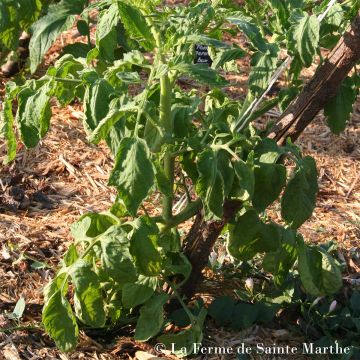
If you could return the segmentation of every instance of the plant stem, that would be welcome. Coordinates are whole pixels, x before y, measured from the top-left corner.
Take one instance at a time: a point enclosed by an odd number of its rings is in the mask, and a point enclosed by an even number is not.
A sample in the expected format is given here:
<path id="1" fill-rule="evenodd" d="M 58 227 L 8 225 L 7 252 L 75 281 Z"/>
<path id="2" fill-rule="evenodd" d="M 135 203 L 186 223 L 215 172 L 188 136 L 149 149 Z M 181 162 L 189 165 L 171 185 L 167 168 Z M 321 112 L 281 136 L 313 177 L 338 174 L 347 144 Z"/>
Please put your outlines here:
<path id="1" fill-rule="evenodd" d="M 162 231 L 165 232 L 174 227 L 182 223 L 196 215 L 203 205 L 202 206 L 202 201 L 201 199 L 197 199 L 189 204 L 185 209 L 178 214 L 174 216 L 169 220 L 165 223 L 165 226 Z"/>
<path id="2" fill-rule="evenodd" d="M 164 130 L 165 142 L 170 143 L 173 131 L 173 125 L 171 115 L 172 87 L 168 74 L 165 75 L 160 78 L 160 124 Z M 166 177 L 172 188 L 174 183 L 175 159 L 171 152 L 171 149 L 168 148 L 164 156 L 164 172 Z M 163 205 L 163 216 L 166 222 L 169 222 L 172 218 L 173 192 L 168 196 L 164 196 Z"/>
<path id="3" fill-rule="evenodd" d="M 69 83 L 75 83 L 80 84 L 82 81 L 78 79 L 75 79 L 61 78 L 56 77 L 54 78 L 53 79 L 58 82 Z M 51 79 L 49 76 L 49 80 Z"/>

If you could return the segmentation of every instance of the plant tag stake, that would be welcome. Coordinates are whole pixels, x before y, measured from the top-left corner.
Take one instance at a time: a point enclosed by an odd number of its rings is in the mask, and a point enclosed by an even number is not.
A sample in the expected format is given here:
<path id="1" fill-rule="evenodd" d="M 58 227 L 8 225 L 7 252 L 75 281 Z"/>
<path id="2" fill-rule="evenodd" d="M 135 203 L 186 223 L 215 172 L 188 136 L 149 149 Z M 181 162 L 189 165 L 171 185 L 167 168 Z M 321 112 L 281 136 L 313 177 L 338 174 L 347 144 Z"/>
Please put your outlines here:
<path id="1" fill-rule="evenodd" d="M 196 44 L 195 47 L 195 54 L 196 56 L 194 62 L 196 64 L 206 64 L 210 67 L 211 66 L 213 61 L 212 60 L 208 52 L 208 46 L 199 44 Z"/>

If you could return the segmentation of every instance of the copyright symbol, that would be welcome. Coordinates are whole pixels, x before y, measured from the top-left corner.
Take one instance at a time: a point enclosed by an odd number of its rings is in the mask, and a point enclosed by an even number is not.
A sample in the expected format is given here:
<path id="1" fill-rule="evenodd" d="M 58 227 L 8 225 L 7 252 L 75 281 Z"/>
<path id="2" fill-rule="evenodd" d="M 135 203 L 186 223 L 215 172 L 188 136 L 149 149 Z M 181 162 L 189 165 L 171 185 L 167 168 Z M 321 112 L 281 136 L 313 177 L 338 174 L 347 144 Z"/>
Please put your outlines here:
<path id="1" fill-rule="evenodd" d="M 164 350 L 166 350 L 166 348 L 165 344 L 161 343 L 157 343 L 156 345 L 155 343 L 154 350 L 158 353 L 163 353 Z"/>

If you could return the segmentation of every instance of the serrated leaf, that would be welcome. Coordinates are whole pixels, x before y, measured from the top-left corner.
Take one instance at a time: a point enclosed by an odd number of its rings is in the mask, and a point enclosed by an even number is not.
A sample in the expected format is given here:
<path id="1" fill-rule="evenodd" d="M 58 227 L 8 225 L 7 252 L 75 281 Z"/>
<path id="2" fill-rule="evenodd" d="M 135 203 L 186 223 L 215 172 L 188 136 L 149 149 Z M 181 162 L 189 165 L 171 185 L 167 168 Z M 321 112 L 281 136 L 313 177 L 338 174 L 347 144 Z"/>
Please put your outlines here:
<path id="1" fill-rule="evenodd" d="M 259 163 L 261 164 L 254 166 L 255 186 L 254 193 L 253 197 L 252 202 L 255 208 L 259 211 L 263 211 L 272 203 L 278 198 L 286 182 L 286 170 L 284 166 L 279 164 L 275 164 Z"/>
<path id="2" fill-rule="evenodd" d="M 118 3 L 118 7 L 121 19 L 124 26 L 130 37 L 135 40 L 147 50 L 152 50 L 155 46 L 155 41 L 152 35 L 151 30 L 147 23 L 145 18 L 139 10 L 134 6 L 132 6 L 122 1 Z"/>
<path id="3" fill-rule="evenodd" d="M 127 238 L 127 234 L 120 225 L 110 228 L 101 238 L 101 247 L 102 251 L 101 258 L 101 263 L 104 270 L 116 281 L 121 284 L 135 282 L 137 278 L 135 269 L 132 258 L 129 251 L 130 243 L 129 239 Z"/>
<path id="4" fill-rule="evenodd" d="M 265 138 L 261 140 L 261 142 L 255 147 L 254 151 L 255 150 L 254 156 L 257 161 L 261 163 L 275 164 L 279 159 L 282 154 L 284 154 L 284 149 L 278 146 L 275 140 L 267 138 Z"/>
<path id="5" fill-rule="evenodd" d="M 14 128 L 14 118 L 12 110 L 12 96 L 7 95 L 4 100 L 3 105 L 3 109 L 0 113 L 0 136 L 5 138 L 7 149 L 7 156 L 5 160 L 6 164 L 14 160 L 16 156 L 17 143 Z M 7 94 L 9 94 L 9 89 L 7 86 Z"/>
<path id="6" fill-rule="evenodd" d="M 110 100 L 111 96 L 114 92 L 113 88 L 107 81 L 103 79 L 99 79 L 92 83 L 86 89 L 84 100 L 85 126 L 86 130 L 90 133 L 95 130 L 102 120 L 107 116 L 109 112 Z"/>
<path id="7" fill-rule="evenodd" d="M 328 101 L 324 108 L 324 113 L 327 118 L 328 125 L 333 133 L 338 134 L 344 130 L 348 121 L 353 110 L 353 106 L 356 100 L 359 91 L 356 87 L 353 81 L 350 77 L 347 77 L 342 83 L 335 96 Z"/>
<path id="8" fill-rule="evenodd" d="M 247 200 L 251 199 L 254 193 L 255 180 L 253 172 L 250 166 L 240 159 L 232 162 L 235 173 L 238 180 L 238 185 L 241 192 L 237 191 L 238 195 L 237 197 L 241 200 Z"/>
<path id="9" fill-rule="evenodd" d="M 206 36 L 207 35 L 197 34 L 192 34 L 185 37 L 185 42 L 186 42 L 194 44 L 199 44 L 207 46 L 211 46 L 217 48 L 221 48 L 225 49 L 230 47 L 228 44 L 220 40 Z"/>
<path id="10" fill-rule="evenodd" d="M 42 321 L 46 331 L 55 342 L 57 346 L 61 351 L 68 352 L 74 350 L 76 346 L 79 332 L 75 317 L 72 311 L 69 303 L 62 295 L 60 290 L 57 290 L 45 304 L 42 315 Z"/>
<path id="11" fill-rule="evenodd" d="M 109 107 L 109 111 L 107 115 L 100 121 L 89 137 L 89 141 L 97 145 L 101 140 L 106 138 L 110 131 L 112 127 L 128 113 L 134 113 L 138 110 L 138 106 L 134 102 L 130 102 L 126 103 L 126 101 L 124 97 L 116 98 L 111 101 Z"/>
<path id="12" fill-rule="evenodd" d="M 50 5 L 47 15 L 46 15 L 33 24 L 31 28 L 32 35 L 29 46 L 30 56 L 30 69 L 33 74 L 41 62 L 45 54 L 55 40 L 60 34 L 62 32 L 70 28 L 75 20 L 75 14 L 81 13 L 85 2 L 85 0 L 81 1 L 77 0 L 78 1 L 62 1 L 57 4 Z"/>
<path id="13" fill-rule="evenodd" d="M 281 200 L 281 214 L 286 223 L 296 230 L 299 227 L 311 216 L 315 206 L 318 189 L 316 164 L 313 158 L 307 156 L 302 159 L 292 178 L 287 185 Z"/>
<path id="14" fill-rule="evenodd" d="M 252 61 L 252 65 L 249 77 L 249 83 L 250 91 L 256 96 L 260 95 L 265 91 L 269 84 L 271 77 L 273 73 L 276 69 L 279 49 L 277 45 L 273 44 L 268 46 L 268 50 L 264 53 L 257 53 Z"/>
<path id="15" fill-rule="evenodd" d="M 100 327 L 104 326 L 106 319 L 104 308 L 104 302 L 102 296 L 102 292 L 100 284 L 100 280 L 96 273 L 92 270 L 92 266 L 84 260 L 78 260 L 71 268 L 70 273 L 73 284 L 75 288 L 74 300 L 74 304 L 77 317 L 85 324 L 94 327 Z"/>
<path id="16" fill-rule="evenodd" d="M 66 54 L 59 59 L 55 64 L 55 69 L 54 77 L 64 79 L 77 79 L 79 71 L 83 70 L 84 66 L 81 62 L 74 59 L 72 55 Z M 54 95 L 62 106 L 65 106 L 71 103 L 75 97 L 77 88 L 80 84 L 75 83 L 77 82 L 56 81 L 55 86 L 53 90 Z"/>
<path id="17" fill-rule="evenodd" d="M 280 233 L 278 227 L 272 224 L 265 224 L 261 222 L 255 210 L 249 210 L 238 218 L 235 223 L 235 224 L 230 227 L 228 245 L 228 250 L 230 254 L 236 258 L 244 261 L 252 259 L 258 252 L 264 252 L 275 251 L 279 245 Z"/>
<path id="18" fill-rule="evenodd" d="M 153 295 L 158 284 L 158 280 L 157 277 L 147 277 L 140 275 L 138 280 L 133 283 L 128 283 L 123 286 L 122 293 L 122 303 L 125 308 L 133 308 L 146 302 Z"/>
<path id="19" fill-rule="evenodd" d="M 336 28 L 340 27 L 344 18 L 344 11 L 342 7 L 339 3 L 335 3 L 330 9 L 327 14 L 324 20 L 325 20 L 326 24 L 334 26 Z"/>
<path id="20" fill-rule="evenodd" d="M 278 249 L 274 252 L 270 252 L 266 253 L 263 260 L 263 264 L 264 270 L 269 272 L 273 274 L 274 278 L 274 282 L 278 287 L 284 282 L 296 260 L 297 256 L 296 237 L 296 232 L 290 229 L 280 228 L 281 235 L 280 240 L 280 245 Z"/>
<path id="21" fill-rule="evenodd" d="M 117 221 L 112 217 L 108 215 L 99 213 L 87 213 L 81 217 L 77 222 L 71 225 L 71 233 L 75 240 L 79 241 L 83 241 L 90 240 L 99 235 L 103 233 L 112 226 L 117 224 Z"/>
<path id="22" fill-rule="evenodd" d="M 315 15 L 309 15 L 301 10 L 297 10 L 292 13 L 290 21 L 293 25 L 291 27 L 289 33 L 291 37 L 291 44 L 299 55 L 302 62 L 307 68 L 312 64 L 314 56 L 315 56 L 318 48 L 320 34 L 320 27 L 318 19 Z"/>
<path id="23" fill-rule="evenodd" d="M 140 217 L 133 223 L 134 229 L 131 238 L 130 252 L 134 259 L 137 268 L 140 273 L 147 276 L 156 276 L 162 271 L 162 259 L 158 249 L 158 241 L 159 231 L 156 225 L 152 223 L 150 218 L 144 217 Z"/>
<path id="24" fill-rule="evenodd" d="M 116 157 L 114 169 L 111 172 L 109 180 L 109 185 L 116 186 L 121 197 L 124 202 L 127 209 L 131 215 L 135 216 L 138 208 L 141 203 L 147 196 L 149 191 L 153 185 L 154 181 L 154 168 L 151 161 L 150 152 L 145 141 L 138 138 L 123 138 L 120 143 L 119 149 Z"/>
<path id="25" fill-rule="evenodd" d="M 195 80 L 201 83 L 211 86 L 217 86 L 221 87 L 225 86 L 229 83 L 222 77 L 213 69 L 208 67 L 208 65 L 204 64 L 191 64 L 181 63 L 171 68 L 178 71 L 183 74 L 187 75 L 191 77 Z"/>
<path id="26" fill-rule="evenodd" d="M 134 339 L 138 341 L 146 341 L 150 339 L 159 333 L 163 325 L 164 321 L 164 311 L 163 307 L 167 301 L 169 297 L 168 295 L 163 293 L 159 295 L 154 296 L 147 301 L 140 309 L 140 315 L 137 322 L 136 327 Z"/>
<path id="27" fill-rule="evenodd" d="M 18 93 L 18 109 L 16 119 L 19 126 L 22 141 L 27 148 L 34 148 L 40 140 L 47 132 L 49 128 L 51 115 L 50 98 L 51 83 L 47 83 L 37 90 L 33 90 L 28 86 Z"/>
<path id="28" fill-rule="evenodd" d="M 213 69 L 217 69 L 222 67 L 227 63 L 231 61 L 239 59 L 245 56 L 246 52 L 240 48 L 234 48 L 232 49 L 225 50 L 223 51 L 219 51 L 213 59 L 212 67 Z"/>
<path id="29" fill-rule="evenodd" d="M 228 22 L 235 25 L 239 27 L 249 39 L 255 48 L 256 48 L 262 52 L 267 52 L 267 42 L 262 36 L 260 31 L 258 27 L 253 23 L 251 18 L 247 17 L 240 12 L 232 12 L 227 18 Z"/>
<path id="30" fill-rule="evenodd" d="M 224 193 L 224 181 L 222 176 L 218 169 L 218 161 L 216 152 L 215 152 L 210 149 L 207 149 L 198 155 L 197 167 L 199 175 L 196 185 L 196 192 L 201 198 L 208 209 L 218 217 L 221 218 L 223 214 L 223 204 L 225 196 Z"/>
<path id="31" fill-rule="evenodd" d="M 298 268 L 301 281 L 307 293 L 317 297 L 334 294 L 342 287 L 342 276 L 339 268 L 332 257 L 324 250 L 319 247 L 307 245 L 300 237 L 298 240 Z"/>
<path id="32" fill-rule="evenodd" d="M 96 45 L 100 53 L 105 59 L 110 60 L 114 60 L 114 51 L 117 46 L 117 34 L 116 27 L 119 21 L 119 8 L 117 3 L 113 3 L 109 8 L 105 10 L 100 14 L 99 21 L 97 25 L 96 34 Z"/>
<path id="33" fill-rule="evenodd" d="M 79 255 L 76 248 L 76 245 L 72 244 L 71 244 L 68 249 L 63 256 L 63 262 L 65 266 L 70 266 L 76 262 L 76 261 L 79 257 Z"/>
<path id="34" fill-rule="evenodd" d="M 62 53 L 66 55 L 71 55 L 75 58 L 82 58 L 86 59 L 87 56 L 89 52 L 92 48 L 87 44 L 78 42 L 76 43 L 67 45 L 62 49 Z"/>

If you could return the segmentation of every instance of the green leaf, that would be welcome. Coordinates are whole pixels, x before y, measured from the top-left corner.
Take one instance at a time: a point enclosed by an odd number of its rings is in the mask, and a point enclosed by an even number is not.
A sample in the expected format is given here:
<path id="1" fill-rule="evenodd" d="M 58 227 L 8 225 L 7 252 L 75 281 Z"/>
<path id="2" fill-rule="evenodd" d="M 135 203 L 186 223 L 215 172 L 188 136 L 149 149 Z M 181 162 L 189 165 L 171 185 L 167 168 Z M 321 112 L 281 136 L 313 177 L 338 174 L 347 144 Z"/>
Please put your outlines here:
<path id="1" fill-rule="evenodd" d="M 199 34 L 192 34 L 187 36 L 186 35 L 185 42 L 186 42 L 194 44 L 198 44 L 215 47 L 216 48 L 222 48 L 226 49 L 230 46 L 226 43 L 217 39 L 209 37 L 205 35 Z"/>
<path id="2" fill-rule="evenodd" d="M 79 255 L 76 248 L 76 245 L 72 244 L 71 244 L 68 249 L 63 256 L 63 262 L 65 266 L 70 266 L 76 262 L 76 261 L 79 257 Z"/>
<path id="3" fill-rule="evenodd" d="M 307 245 L 301 238 L 298 238 L 298 268 L 301 281 L 306 291 L 313 296 L 322 296 L 334 294 L 342 287 L 342 279 L 341 272 L 334 260 L 327 252 L 319 247 Z"/>
<path id="4" fill-rule="evenodd" d="M 278 248 L 280 237 L 279 228 L 273 224 L 265 224 L 261 222 L 255 210 L 249 210 L 237 219 L 234 225 L 230 226 L 228 245 L 228 250 L 231 255 L 238 259 L 246 261 L 252 259 L 258 252 L 265 252 L 274 251 Z"/>
<path id="5" fill-rule="evenodd" d="M 46 284 L 43 291 L 44 299 L 44 304 L 46 304 L 49 300 L 55 293 L 56 292 L 62 289 L 63 294 L 65 297 L 68 288 L 68 284 L 66 280 L 66 274 L 60 270 L 60 271 L 50 282 Z"/>
<path id="6" fill-rule="evenodd" d="M 16 119 L 19 125 L 21 138 L 27 148 L 32 148 L 36 147 L 41 138 L 46 134 L 49 128 L 51 115 L 50 96 L 51 83 L 47 83 L 37 90 L 33 90 L 28 86 L 18 93 L 18 110 Z"/>
<path id="7" fill-rule="evenodd" d="M 114 92 L 113 88 L 107 81 L 103 79 L 99 79 L 94 82 L 88 87 L 86 89 L 84 99 L 85 127 L 88 133 L 92 133 L 97 127 L 103 119 L 105 119 L 109 112 L 111 96 Z"/>
<path id="8" fill-rule="evenodd" d="M 14 129 L 14 118 L 12 110 L 12 105 L 13 97 L 10 93 L 10 85 L 6 85 L 6 95 L 3 104 L 3 109 L 0 113 L 0 137 L 4 137 L 6 141 L 7 151 L 7 156 L 5 160 L 5 164 L 9 163 L 15 159 L 16 155 L 17 144 L 16 137 Z"/>
<path id="9" fill-rule="evenodd" d="M 82 12 L 83 6 L 85 1 L 62 1 L 57 4 L 50 5 L 47 15 L 46 15 L 33 24 L 31 28 L 32 35 L 29 46 L 30 56 L 30 69 L 33 74 L 41 62 L 45 54 L 57 37 L 64 31 L 71 27 L 75 20 L 75 14 L 78 14 Z"/>
<path id="10" fill-rule="evenodd" d="M 190 275 L 192 270 L 192 266 L 187 257 L 182 253 L 168 253 L 167 256 L 166 262 L 164 266 L 164 275 L 167 276 L 182 275 L 182 283 L 186 282 Z"/>
<path id="11" fill-rule="evenodd" d="M 222 67 L 228 62 L 239 59 L 245 56 L 246 52 L 240 48 L 235 48 L 226 50 L 222 51 L 219 51 L 213 59 L 212 68 L 214 69 L 218 69 Z"/>
<path id="12" fill-rule="evenodd" d="M 123 286 L 122 293 L 122 303 L 125 308 L 134 308 L 139 305 L 145 303 L 153 295 L 158 284 L 158 280 L 157 277 L 147 277 L 140 275 L 138 280 L 133 283 L 128 283 Z"/>
<path id="13" fill-rule="evenodd" d="M 342 83 L 335 96 L 328 101 L 324 108 L 324 113 L 327 118 L 328 125 L 333 133 L 338 134 L 344 130 L 348 121 L 353 110 L 353 106 L 356 100 L 359 91 L 353 81 L 351 77 L 347 77 Z"/>
<path id="14" fill-rule="evenodd" d="M 173 67 L 172 69 L 176 70 L 183 74 L 187 75 L 191 77 L 195 80 L 206 85 L 213 86 L 217 86 L 221 87 L 225 86 L 229 83 L 222 77 L 213 69 L 208 67 L 208 65 L 204 64 L 192 64 L 180 63 Z"/>
<path id="15" fill-rule="evenodd" d="M 155 41 L 152 35 L 151 30 L 147 23 L 145 18 L 142 14 L 137 8 L 126 3 L 122 1 L 118 3 L 118 7 L 121 19 L 122 22 L 126 30 L 132 39 L 136 40 L 137 42 L 147 50 L 153 50 L 155 46 Z"/>
<path id="16" fill-rule="evenodd" d="M 155 224 L 151 222 L 150 218 L 144 217 L 140 217 L 133 223 L 134 229 L 131 238 L 130 252 L 134 259 L 137 268 L 140 273 L 147 276 L 156 276 L 162 271 L 162 261 L 161 256 L 158 250 L 158 245 L 157 241 L 159 234 L 158 235 L 159 230 Z"/>
<path id="17" fill-rule="evenodd" d="M 190 355 L 196 350 L 194 344 L 201 344 L 203 337 L 202 329 L 204 321 L 206 317 L 207 312 L 203 307 L 196 319 L 195 323 L 189 328 L 185 330 L 179 332 L 175 334 L 166 334 L 159 337 L 158 340 L 159 342 L 164 344 L 167 349 L 174 349 L 173 353 L 177 356 L 181 358 L 185 357 Z"/>
<path id="18" fill-rule="evenodd" d="M 307 156 L 301 160 L 292 178 L 287 185 L 281 200 L 281 214 L 286 223 L 296 230 L 299 227 L 311 216 L 315 206 L 318 189 L 316 164 L 313 158 Z"/>
<path id="19" fill-rule="evenodd" d="M 251 17 L 247 17 L 240 12 L 232 12 L 228 18 L 227 16 L 227 21 L 232 24 L 238 26 L 240 30 L 244 32 L 244 33 L 248 38 L 251 42 L 253 46 L 262 52 L 266 53 L 267 49 L 267 41 L 263 38 L 259 29 L 252 21 Z"/>
<path id="20" fill-rule="evenodd" d="M 207 149 L 198 155 L 197 167 L 199 175 L 196 185 L 196 192 L 204 202 L 207 208 L 218 217 L 221 218 L 223 214 L 224 190 L 224 183 L 223 178 L 218 169 L 218 162 L 217 153 L 209 149 Z"/>
<path id="21" fill-rule="evenodd" d="M 228 197 L 233 185 L 235 174 L 234 175 L 234 170 L 231 164 L 230 157 L 229 153 L 228 152 L 224 150 L 220 150 L 217 154 L 217 164 L 218 172 L 220 173 L 223 180 L 224 192 L 224 198 Z M 218 205 L 221 206 L 221 204 Z"/>
<path id="22" fill-rule="evenodd" d="M 62 295 L 60 290 L 57 290 L 45 304 L 42 315 L 42 321 L 46 331 L 55 342 L 57 347 L 62 351 L 67 352 L 74 350 L 76 346 L 79 332 L 75 317 L 72 311 L 69 303 Z"/>
<path id="23" fill-rule="evenodd" d="M 241 200 L 245 201 L 251 199 L 254 193 L 255 180 L 253 172 L 250 166 L 240 159 L 241 160 L 233 161 L 233 166 L 236 176 L 238 180 L 238 186 L 241 192 L 237 191 L 237 197 Z"/>
<path id="24" fill-rule="evenodd" d="M 89 137 L 89 141 L 95 144 L 97 144 L 108 135 L 112 127 L 119 121 L 124 118 L 125 115 L 129 113 L 134 113 L 138 110 L 138 106 L 134 102 L 130 102 L 126 103 L 124 96 L 120 98 L 116 98 L 111 101 L 109 107 L 110 108 L 108 113 L 98 124 Z"/>
<path id="25" fill-rule="evenodd" d="M 87 56 L 89 52 L 89 51 L 93 48 L 86 44 L 78 42 L 76 43 L 67 45 L 62 49 L 62 53 L 66 55 L 71 55 L 75 58 L 82 58 L 86 59 Z"/>
<path id="26" fill-rule="evenodd" d="M 82 63 L 74 59 L 72 55 L 68 54 L 61 57 L 55 64 L 55 68 L 56 70 L 54 76 L 58 78 L 65 79 L 76 79 L 79 77 L 78 72 L 83 70 L 84 66 Z M 79 85 L 75 82 L 56 81 L 55 84 L 54 94 L 61 105 L 61 106 L 65 106 L 71 103 L 74 99 L 76 95 L 76 91 Z"/>
<path id="27" fill-rule="evenodd" d="M 130 243 L 127 237 L 127 234 L 120 225 L 111 227 L 102 237 L 101 240 L 102 255 L 101 253 L 101 263 L 104 270 L 116 281 L 121 284 L 135 282 L 137 278 L 135 269 L 132 258 L 129 251 Z"/>
<path id="28" fill-rule="evenodd" d="M 140 315 L 136 325 L 136 329 L 134 338 L 138 341 L 146 341 L 153 337 L 159 333 L 163 325 L 164 319 L 164 311 L 163 306 L 167 301 L 169 296 L 165 293 L 158 295 L 154 296 L 150 299 L 141 307 L 140 311 Z"/>
<path id="29" fill-rule="evenodd" d="M 100 54 L 107 60 L 114 60 L 114 51 L 117 46 L 117 34 L 116 27 L 119 21 L 119 8 L 117 3 L 114 3 L 107 9 L 101 12 L 96 31 L 96 45 L 99 50 Z"/>
<path id="30" fill-rule="evenodd" d="M 76 26 L 77 24 L 77 29 L 80 35 L 84 36 L 88 36 L 90 32 L 88 23 L 84 20 L 78 20 Z"/>
<path id="31" fill-rule="evenodd" d="M 276 69 L 278 56 L 279 48 L 276 44 L 272 44 L 268 46 L 268 50 L 264 53 L 257 53 L 252 61 L 252 65 L 249 77 L 249 83 L 250 91 L 256 96 L 261 95 L 265 91 L 269 84 L 271 77 L 273 73 Z"/>
<path id="32" fill-rule="evenodd" d="M 290 229 L 280 228 L 281 231 L 280 246 L 275 252 L 269 252 L 265 254 L 263 261 L 263 266 L 264 270 L 269 272 L 273 274 L 274 278 L 274 282 L 278 287 L 283 283 L 288 275 L 290 270 L 294 264 L 297 258 L 296 236 L 296 232 Z"/>
<path id="33" fill-rule="evenodd" d="M 292 13 L 290 20 L 292 25 L 289 31 L 291 38 L 291 45 L 297 53 L 298 53 L 303 64 L 307 67 L 311 66 L 313 59 L 316 54 L 318 47 L 320 34 L 320 27 L 318 19 L 315 15 L 309 15 L 301 10 L 297 10 Z"/>
<path id="34" fill-rule="evenodd" d="M 106 319 L 104 308 L 104 302 L 102 296 L 102 292 L 100 284 L 100 280 L 96 273 L 92 270 L 92 266 L 84 260 L 78 260 L 71 268 L 70 273 L 73 284 L 75 288 L 74 304 L 77 317 L 85 324 L 94 327 L 103 327 L 105 323 Z"/>
<path id="35" fill-rule="evenodd" d="M 326 25 L 330 25 L 334 26 L 335 29 L 338 29 L 342 23 L 345 15 L 344 11 L 342 7 L 339 3 L 335 3 L 330 9 L 325 18 Z"/>
<path id="36" fill-rule="evenodd" d="M 32 24 L 36 21 L 40 14 L 42 9 L 42 1 L 40 0 L 25 0 L 17 2 L 19 3 L 19 11 L 18 16 L 20 21 L 19 22 L 21 29 L 27 31 Z"/>
<path id="37" fill-rule="evenodd" d="M 90 240 L 95 237 L 103 233 L 110 227 L 117 224 L 117 221 L 111 216 L 105 214 L 95 213 L 89 213 L 84 215 L 75 223 L 71 227 L 71 233 L 75 240 L 79 241 L 83 241 Z"/>
<path id="38" fill-rule="evenodd" d="M 272 203 L 278 198 L 286 182 L 286 170 L 284 166 L 279 164 L 275 164 L 259 163 L 261 164 L 254 166 L 255 186 L 254 195 L 252 201 L 254 207 L 259 211 L 263 211 Z"/>
<path id="39" fill-rule="evenodd" d="M 278 146 L 275 140 L 267 138 L 265 138 L 261 140 L 261 141 L 255 148 L 254 150 L 255 152 L 254 156 L 257 161 L 261 163 L 274 164 L 278 161 L 281 155 L 284 154 L 284 149 Z"/>
<path id="40" fill-rule="evenodd" d="M 229 324 L 232 320 L 232 316 L 235 308 L 236 300 L 228 296 L 222 296 L 215 299 L 210 305 L 208 309 L 208 313 L 215 321 L 217 325 L 222 326 Z"/>
<path id="41" fill-rule="evenodd" d="M 20 297 L 16 304 L 14 309 L 11 315 L 13 319 L 20 320 L 22 317 L 26 306 L 25 299 L 22 297 Z"/>
<path id="42" fill-rule="evenodd" d="M 149 191 L 154 183 L 154 168 L 151 161 L 150 152 L 146 143 L 143 139 L 135 138 L 123 138 L 120 143 L 119 149 L 115 161 L 115 166 L 110 175 L 109 181 L 109 185 L 116 186 L 121 197 L 124 202 L 127 209 L 131 215 L 135 216 L 139 206 L 143 200 L 147 197 Z"/>
<path id="43" fill-rule="evenodd" d="M 243 303 L 239 303 L 235 306 L 234 311 L 232 317 L 232 327 L 238 331 L 246 329 L 253 325 L 257 320 L 258 318 L 258 308 L 253 304 Z"/>

